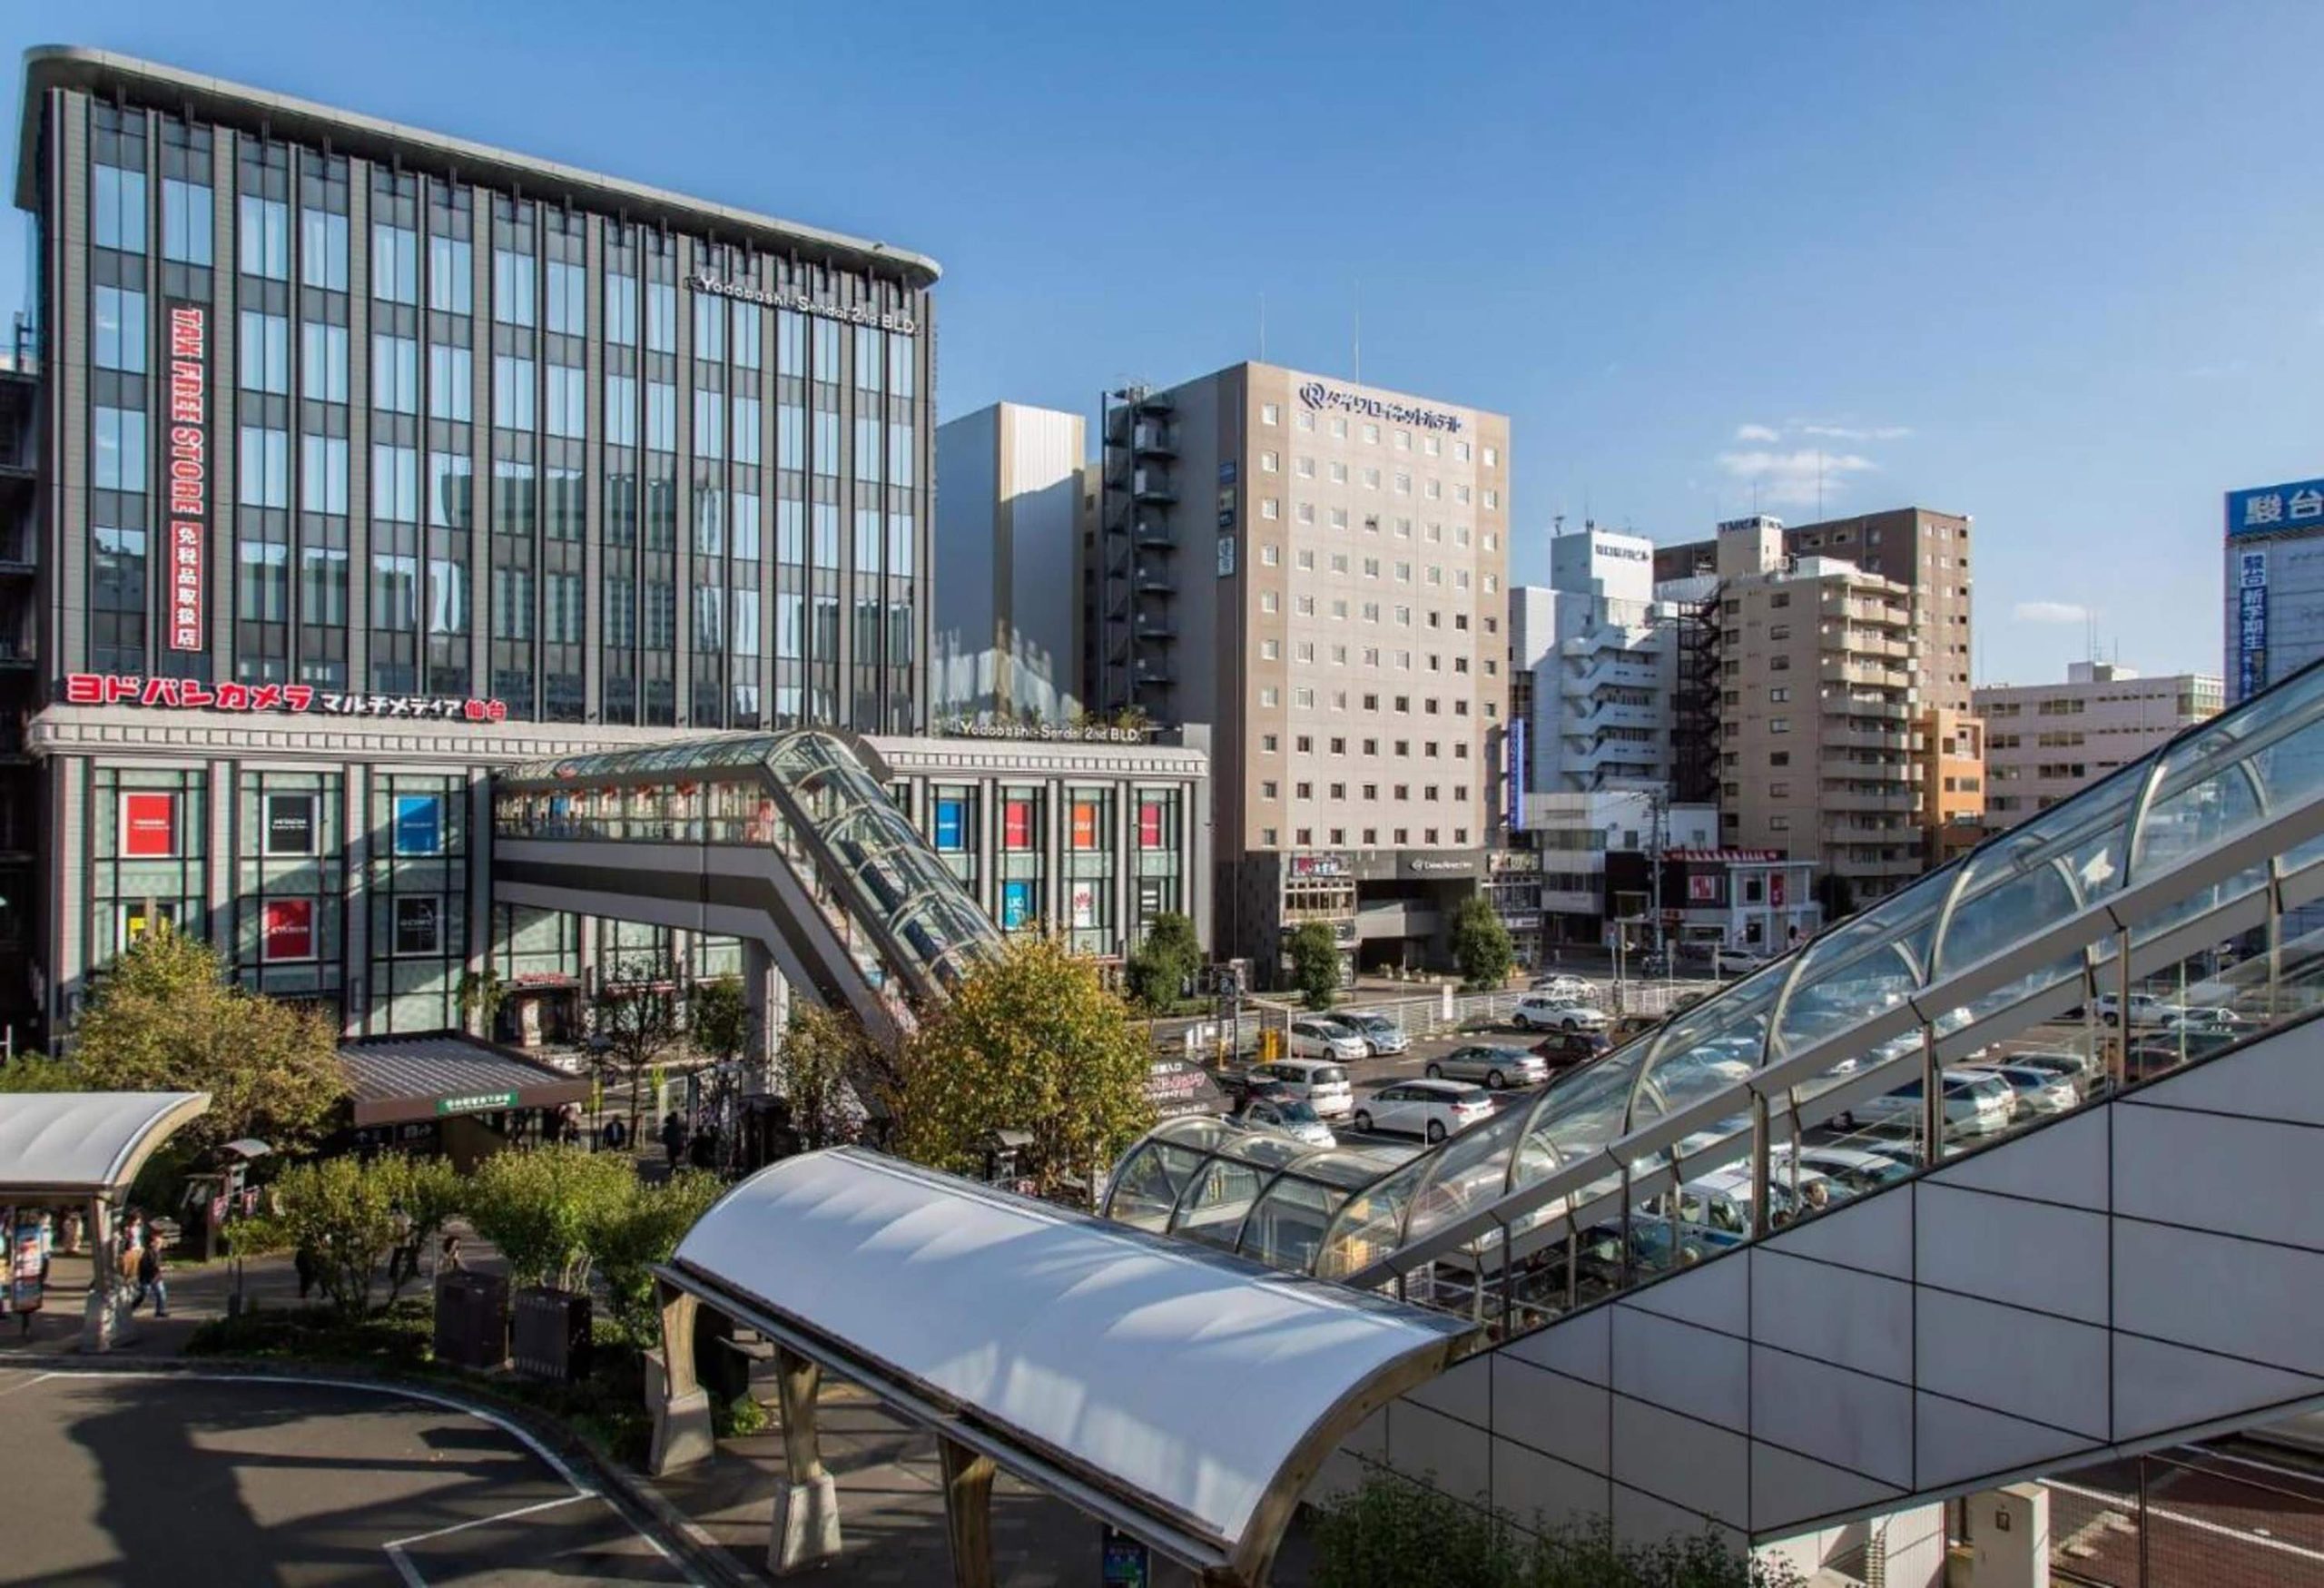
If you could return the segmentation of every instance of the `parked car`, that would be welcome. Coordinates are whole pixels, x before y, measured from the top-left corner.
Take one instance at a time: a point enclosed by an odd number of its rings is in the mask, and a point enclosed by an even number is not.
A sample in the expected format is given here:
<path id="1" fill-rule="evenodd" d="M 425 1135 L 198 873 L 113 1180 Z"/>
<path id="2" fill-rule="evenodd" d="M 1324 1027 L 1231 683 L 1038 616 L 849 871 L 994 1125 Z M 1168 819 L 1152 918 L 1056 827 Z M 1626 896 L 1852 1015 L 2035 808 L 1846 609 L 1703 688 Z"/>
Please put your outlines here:
<path id="1" fill-rule="evenodd" d="M 1771 962 L 1767 957 L 1745 949 L 1721 946 L 1714 951 L 1713 962 L 1715 971 L 1721 975 L 1743 975 L 1760 969 Z"/>
<path id="2" fill-rule="evenodd" d="M 2031 1050 L 2005 1054 L 1994 1053 L 1989 1050 L 1972 1060 L 1973 1066 L 2004 1063 L 2035 1068 L 2066 1080 L 2081 1096 L 2087 1097 L 2105 1082 L 2105 1067 L 2095 1056 L 2067 1050 Z"/>
<path id="3" fill-rule="evenodd" d="M 1534 1044 L 1531 1050 L 1553 1069 L 1571 1067 L 1588 1062 L 1610 1050 L 1614 1044 L 1613 1040 L 1603 1031 L 1553 1031 Z"/>
<path id="4" fill-rule="evenodd" d="M 1689 1181 L 1680 1188 L 1679 1215 L 1681 1227 L 1707 1228 L 1729 1235 L 1748 1236 L 1752 1230 L 1753 1185 L 1748 1163 L 1732 1164 Z M 1780 1178 L 1770 1172 L 1769 1195 L 1772 1221 L 1787 1222 L 1803 1208 L 1815 1211 L 1829 1204 L 1830 1193 L 1822 1174 L 1803 1166 L 1798 1174 L 1797 1198 L 1787 1165 Z M 1662 1209 L 1667 1212 L 1667 1201 L 1657 1198 Z"/>
<path id="5" fill-rule="evenodd" d="M 1915 1168 L 1912 1158 L 1843 1146 L 1810 1146 L 1802 1148 L 1798 1156 L 1803 1170 L 1811 1169 L 1825 1177 L 1837 1195 L 1862 1195 L 1908 1177 Z M 1775 1172 L 1788 1183 L 1788 1143 L 1777 1145 L 1770 1154 L 1776 1160 Z"/>
<path id="6" fill-rule="evenodd" d="M 2258 1021 L 2255 1018 L 2222 1005 L 2187 1005 L 2176 1015 L 2167 1016 L 2160 1022 L 2165 1030 L 2225 1033 L 2240 1035 L 2257 1029 Z"/>
<path id="7" fill-rule="evenodd" d="M 1295 1058 L 1253 1066 L 1246 1075 L 1253 1085 L 1262 1081 L 1279 1082 L 1306 1102 L 1326 1119 L 1345 1117 L 1353 1104 L 1353 1090 L 1344 1069 L 1336 1063 L 1301 1058 Z"/>
<path id="8" fill-rule="evenodd" d="M 1607 1013 L 1592 1005 L 1544 993 L 1529 993 L 1520 1001 L 1510 1019 L 1519 1030 L 1603 1030 L 1609 1023 Z"/>
<path id="9" fill-rule="evenodd" d="M 2187 1012 L 2182 1006 L 2166 1001 L 2151 994 L 2132 993 L 2129 1000 L 2130 1023 L 2134 1026 L 2162 1024 L 2183 1016 Z M 2119 1001 L 2115 993 L 2099 995 L 2093 1001 L 2093 1007 L 2100 1022 L 2110 1026 L 2121 1023 L 2118 1011 Z"/>
<path id="10" fill-rule="evenodd" d="M 1288 1051 L 1293 1058 L 1330 1060 L 1344 1062 L 1368 1058 L 1371 1050 L 1365 1040 L 1326 1018 L 1311 1017 L 1293 1021 L 1289 1027 Z"/>
<path id="11" fill-rule="evenodd" d="M 1367 1043 L 1369 1052 L 1374 1056 L 1389 1056 L 1405 1052 L 1411 1045 L 1409 1035 L 1394 1021 L 1380 1015 L 1347 1015 L 1335 1018 L 1338 1024 L 1350 1029 Z"/>
<path id="12" fill-rule="evenodd" d="M 1390 1083 L 1367 1098 L 1354 1110 L 1352 1123 L 1357 1131 L 1384 1130 L 1420 1135 L 1433 1144 L 1492 1116 L 1495 1108 L 1488 1092 L 1481 1086 L 1444 1080 L 1420 1080 Z"/>
<path id="13" fill-rule="evenodd" d="M 1280 1082 L 1269 1082 L 1248 1087 L 1230 1118 L 1247 1128 L 1280 1134 L 1305 1144 L 1319 1147 L 1336 1147 L 1336 1138 L 1308 1100 Z"/>
<path id="14" fill-rule="evenodd" d="M 1481 1082 L 1491 1090 L 1537 1085 L 1548 1080 L 1549 1069 L 1545 1059 L 1523 1050 L 1483 1045 L 1466 1045 L 1426 1064 L 1425 1072 L 1430 1079 L 1451 1079 Z"/>
<path id="15" fill-rule="evenodd" d="M 2081 1099 L 2073 1082 L 2047 1069 L 2003 1061 L 1965 1067 L 1965 1072 L 1978 1071 L 2000 1076 L 2012 1088 L 2012 1116 L 2017 1121 L 2073 1111 Z"/>
<path id="16" fill-rule="evenodd" d="M 1528 991 L 1552 998 L 1584 1002 L 1594 1001 L 1596 991 L 1586 980 L 1569 974 L 1554 974 L 1536 979 Z"/>
<path id="17" fill-rule="evenodd" d="M 1948 1070 L 1943 1073 L 1945 1132 L 1948 1136 L 1969 1137 L 1997 1133 L 2011 1125 L 2014 1108 L 2011 1088 L 2002 1078 L 1984 1071 Z M 1841 1116 L 1844 1128 L 1860 1124 L 1917 1128 L 1922 1115 L 1922 1082 L 1917 1079 L 1892 1091 L 1859 1102 Z"/>

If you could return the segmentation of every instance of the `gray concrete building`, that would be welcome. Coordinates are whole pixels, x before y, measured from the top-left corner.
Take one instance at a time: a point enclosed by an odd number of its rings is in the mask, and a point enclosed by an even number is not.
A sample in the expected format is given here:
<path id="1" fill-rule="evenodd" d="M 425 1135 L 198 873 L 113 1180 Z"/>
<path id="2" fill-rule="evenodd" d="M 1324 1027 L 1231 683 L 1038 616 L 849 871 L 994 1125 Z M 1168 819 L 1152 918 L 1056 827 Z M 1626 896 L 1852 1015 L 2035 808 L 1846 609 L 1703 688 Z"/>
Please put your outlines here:
<path id="1" fill-rule="evenodd" d="M 928 740 L 935 262 L 920 254 L 171 68 L 84 49 L 35 49 L 28 57 L 15 197 L 35 226 L 37 321 L 45 330 L 29 483 L 40 528 L 24 654 L 42 708 L 28 729 L 44 839 L 23 991 L 62 1033 L 104 962 L 161 920 L 212 940 L 248 984 L 327 1007 L 352 1035 L 434 1031 L 456 1024 L 458 977 L 487 965 L 571 1005 L 599 948 L 654 930 L 496 904 L 485 773 L 510 762 L 720 731 L 831 726 L 872 738 L 931 843 L 985 873 L 977 885 L 1023 930 L 1055 921 L 1118 952 L 1163 907 L 1207 916 L 1206 804 L 1200 752 L 1151 743 L 1075 746 L 1070 765 L 1004 739 Z M 1037 863 L 1058 833 L 1157 885 Z M 704 972 L 732 966 L 733 942 L 663 944 Z"/>
<path id="2" fill-rule="evenodd" d="M 2223 682 L 2218 676 L 2182 674 L 2148 677 L 2115 663 L 2072 663 L 2064 682 L 2035 685 L 1996 684 L 1976 688 L 1974 705 L 1985 728 L 1986 811 L 1996 827 L 2013 825 L 2150 752 L 2189 726 L 2219 714 L 2224 704 Z"/>

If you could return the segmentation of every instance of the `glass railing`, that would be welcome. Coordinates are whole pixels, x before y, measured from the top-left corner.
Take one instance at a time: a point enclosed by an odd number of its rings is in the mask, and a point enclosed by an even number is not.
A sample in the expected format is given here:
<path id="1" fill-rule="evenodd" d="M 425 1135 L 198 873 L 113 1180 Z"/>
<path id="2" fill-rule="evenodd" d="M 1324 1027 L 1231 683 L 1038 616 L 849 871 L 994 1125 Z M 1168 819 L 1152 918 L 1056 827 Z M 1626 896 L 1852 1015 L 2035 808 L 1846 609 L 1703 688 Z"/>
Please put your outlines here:
<path id="1" fill-rule="evenodd" d="M 1468 1313 L 1502 1332 L 1531 1327 L 1654 1274 L 1686 1265 L 2270 1031 L 2324 1004 L 2324 669 L 2310 668 L 1830 929 L 1811 943 L 1340 1199 L 1307 1270 Z"/>
<path id="2" fill-rule="evenodd" d="M 949 990 L 1000 947 L 1000 932 L 893 803 L 851 744 L 835 733 L 808 729 L 779 734 L 738 735 L 570 757 L 513 768 L 494 780 L 494 828 L 499 837 L 754 846 L 773 851 L 800 883 L 867 981 L 880 989 L 897 974 L 921 996 Z"/>

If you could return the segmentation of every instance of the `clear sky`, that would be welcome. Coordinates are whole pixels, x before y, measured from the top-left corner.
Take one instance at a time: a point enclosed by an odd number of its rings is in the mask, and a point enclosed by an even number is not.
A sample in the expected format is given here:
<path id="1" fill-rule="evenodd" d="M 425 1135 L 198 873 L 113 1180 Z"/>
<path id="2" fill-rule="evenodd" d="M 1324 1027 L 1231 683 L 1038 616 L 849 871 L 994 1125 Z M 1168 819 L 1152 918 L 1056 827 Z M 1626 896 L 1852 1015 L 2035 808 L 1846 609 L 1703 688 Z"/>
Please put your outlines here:
<path id="1" fill-rule="evenodd" d="M 105 46 L 917 249 L 941 260 L 940 403 L 948 417 L 1002 398 L 1089 411 L 1108 383 L 1184 379 L 1260 352 L 1281 363 L 1348 375 L 1360 304 L 1364 380 L 1512 415 L 1516 576 L 1544 579 L 1553 517 L 1689 539 L 1754 504 L 1797 521 L 1829 512 L 1915 504 L 1974 514 L 1978 678 L 2032 682 L 2087 653 L 2086 612 L 2109 654 L 2151 671 L 2220 667 L 2220 493 L 2231 487 L 2324 476 L 2324 233 L 2313 113 L 2324 71 L 2324 5 L 2057 0 L 1871 5 L 1706 0 L 1706 4 L 1000 5 L 533 3 L 16 0 L 0 8 L 0 43 L 74 42 Z M 22 301 L 25 252 L 17 216 L 0 258 L 0 306 Z"/>

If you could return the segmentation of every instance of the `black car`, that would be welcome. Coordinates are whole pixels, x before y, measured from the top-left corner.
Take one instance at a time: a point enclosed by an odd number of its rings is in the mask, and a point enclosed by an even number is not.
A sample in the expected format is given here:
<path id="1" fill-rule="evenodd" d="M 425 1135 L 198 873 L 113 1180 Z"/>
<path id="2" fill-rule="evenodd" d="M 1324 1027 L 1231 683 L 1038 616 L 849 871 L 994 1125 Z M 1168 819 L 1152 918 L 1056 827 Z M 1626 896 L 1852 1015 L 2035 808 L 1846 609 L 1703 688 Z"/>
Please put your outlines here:
<path id="1" fill-rule="evenodd" d="M 1552 1069 L 1566 1068 L 1588 1062 L 1610 1050 L 1613 1044 L 1608 1034 L 1596 1031 L 1554 1031 L 1534 1044 L 1531 1050 L 1544 1060 Z"/>

